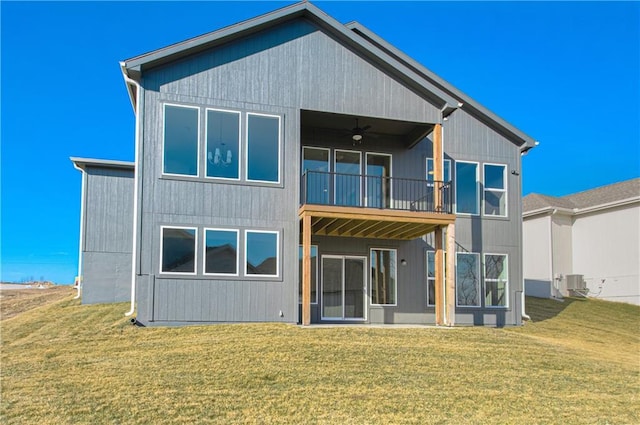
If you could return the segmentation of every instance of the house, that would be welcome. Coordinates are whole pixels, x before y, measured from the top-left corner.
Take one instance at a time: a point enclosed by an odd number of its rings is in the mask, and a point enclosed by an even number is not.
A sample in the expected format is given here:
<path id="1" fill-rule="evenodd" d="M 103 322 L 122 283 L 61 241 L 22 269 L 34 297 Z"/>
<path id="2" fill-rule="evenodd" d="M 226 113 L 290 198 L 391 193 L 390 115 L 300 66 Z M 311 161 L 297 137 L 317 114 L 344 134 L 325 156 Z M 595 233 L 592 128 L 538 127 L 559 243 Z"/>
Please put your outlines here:
<path id="1" fill-rule="evenodd" d="M 528 194 L 523 201 L 523 241 L 525 286 L 527 295 L 548 298 L 570 295 L 571 279 L 584 284 L 586 290 L 583 295 L 614 301 L 619 301 L 640 305 L 640 177 L 562 197 L 555 197 L 538 194 Z"/>
<path id="2" fill-rule="evenodd" d="M 82 176 L 79 257 L 78 274 L 82 291 L 82 303 L 89 304 L 129 301 L 131 292 L 131 266 L 133 227 L 134 164 L 130 162 L 71 157 L 74 167 L 80 171 Z"/>
<path id="3" fill-rule="evenodd" d="M 121 67 L 136 117 L 135 177 L 133 203 L 132 284 L 131 313 L 144 325 L 173 325 L 216 322 L 367 323 L 465 325 L 520 325 L 523 289 L 522 262 L 521 155 L 534 146 L 536 142 L 356 22 L 343 25 L 308 2 L 301 2 L 235 25 L 123 61 Z"/>

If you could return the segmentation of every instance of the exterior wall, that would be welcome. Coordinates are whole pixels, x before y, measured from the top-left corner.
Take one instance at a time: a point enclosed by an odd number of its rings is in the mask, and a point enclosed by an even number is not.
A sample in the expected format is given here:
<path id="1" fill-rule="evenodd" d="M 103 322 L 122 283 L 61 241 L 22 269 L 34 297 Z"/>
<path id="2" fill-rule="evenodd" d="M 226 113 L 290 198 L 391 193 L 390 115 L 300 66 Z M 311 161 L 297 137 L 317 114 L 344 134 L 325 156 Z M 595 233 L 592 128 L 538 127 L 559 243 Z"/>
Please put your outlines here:
<path id="1" fill-rule="evenodd" d="M 566 274 L 573 274 L 572 257 L 572 219 L 569 215 L 557 213 L 552 215 L 552 250 L 553 254 L 552 275 L 553 279 L 561 280 L 563 284 L 566 284 Z"/>
<path id="2" fill-rule="evenodd" d="M 529 279 L 545 281 L 549 281 L 553 278 L 552 263 L 550 251 L 551 244 L 550 219 L 549 215 L 526 218 L 523 223 L 523 269 L 525 279 Z"/>
<path id="3" fill-rule="evenodd" d="M 131 267 L 133 204 L 133 170 L 126 170 L 86 166 L 84 233 L 82 244 L 83 280 L 82 303 L 87 304 L 129 301 L 130 297 L 131 279 Z"/>
<path id="4" fill-rule="evenodd" d="M 352 149 L 351 142 L 340 146 L 337 141 L 300 140 L 300 113 L 302 109 L 429 123 L 440 122 L 440 111 L 426 100 L 358 54 L 348 49 L 303 18 L 164 67 L 148 71 L 143 76 L 144 95 L 140 102 L 143 120 L 141 129 L 139 200 L 138 320 L 144 323 L 267 321 L 298 322 L 298 253 L 299 235 L 298 208 L 301 144 Z M 282 115 L 281 184 L 276 186 L 162 176 L 162 105 L 167 102 L 201 107 L 201 112 L 208 107 Z M 510 170 L 520 170 L 520 152 L 514 144 L 463 111 L 456 111 L 444 127 L 444 147 L 447 157 L 454 159 L 506 164 L 508 172 L 508 218 L 459 217 L 456 223 L 456 233 L 461 249 L 481 253 L 507 254 L 509 259 L 509 307 L 505 309 L 457 308 L 456 322 L 462 324 L 520 324 L 520 295 L 522 291 L 520 177 L 510 174 Z M 200 236 L 204 227 L 222 226 L 242 229 L 255 228 L 281 231 L 281 278 L 272 280 L 220 279 L 196 277 L 168 278 L 159 274 L 160 229 L 162 225 L 196 226 Z M 371 308 L 368 315 L 373 322 L 415 323 L 434 323 L 433 313 L 426 309 L 425 241 L 398 243 L 398 256 L 415 265 L 399 270 L 399 308 Z M 410 151 L 380 139 L 362 148 L 367 151 L 393 154 L 393 172 L 396 177 L 426 178 L 425 160 L 431 155 L 431 142 L 425 139 Z M 382 241 L 348 240 L 341 238 L 313 238 L 321 253 L 363 253 L 368 257 L 368 245 L 384 246 Z M 201 175 L 206 160 L 200 154 Z M 201 135 L 205 124 L 201 118 Z"/>
<path id="5" fill-rule="evenodd" d="M 592 296 L 613 301 L 621 301 L 640 305 L 640 243 L 638 237 L 640 233 L 640 203 L 575 216 L 573 226 L 573 273 L 583 275 Z"/>
<path id="6" fill-rule="evenodd" d="M 464 108 L 453 113 L 443 125 L 443 138 L 445 158 L 454 161 L 471 161 L 479 163 L 480 198 L 481 204 L 479 216 L 458 215 L 456 221 L 456 240 L 459 251 L 467 251 L 483 254 L 507 254 L 509 269 L 509 297 L 507 309 L 494 308 L 486 309 L 467 307 L 456 307 L 456 324 L 505 324 L 509 325 L 521 323 L 521 295 L 523 288 L 522 255 L 521 157 L 519 148 L 507 139 L 465 111 Z M 496 164 L 505 164 L 507 172 L 507 217 L 494 217 L 484 215 L 482 211 L 483 187 L 483 167 L 485 163 Z M 453 176 L 454 182 L 456 177 L 454 171 Z"/>

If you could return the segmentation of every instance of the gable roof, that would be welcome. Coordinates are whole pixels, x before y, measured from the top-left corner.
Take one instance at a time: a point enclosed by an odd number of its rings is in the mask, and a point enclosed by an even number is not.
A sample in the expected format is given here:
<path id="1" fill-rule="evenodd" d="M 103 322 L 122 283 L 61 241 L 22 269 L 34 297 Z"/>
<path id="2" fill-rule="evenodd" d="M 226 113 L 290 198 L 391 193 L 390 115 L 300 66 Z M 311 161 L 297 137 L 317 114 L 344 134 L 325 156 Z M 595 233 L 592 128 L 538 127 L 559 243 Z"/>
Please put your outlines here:
<path id="1" fill-rule="evenodd" d="M 640 178 L 633 179 L 608 185 L 560 197 L 556 197 L 533 193 L 528 195 L 523 198 L 523 214 L 527 216 L 556 209 L 563 210 L 572 213 L 578 213 L 609 206 L 616 206 L 640 200 Z"/>
<path id="2" fill-rule="evenodd" d="M 383 69 L 416 90 L 440 108 L 444 117 L 458 108 L 462 108 L 499 132 L 526 151 L 534 147 L 536 143 L 534 139 L 512 126 L 437 76 L 432 72 L 404 54 L 361 25 L 355 22 L 343 25 L 308 1 L 302 1 L 254 18 L 144 54 L 125 60 L 120 63 L 132 103 L 135 109 L 136 99 L 135 88 L 129 79 L 139 82 L 143 71 L 187 57 L 288 21 L 300 18 L 308 19 L 349 47 L 354 49 L 377 64 Z"/>

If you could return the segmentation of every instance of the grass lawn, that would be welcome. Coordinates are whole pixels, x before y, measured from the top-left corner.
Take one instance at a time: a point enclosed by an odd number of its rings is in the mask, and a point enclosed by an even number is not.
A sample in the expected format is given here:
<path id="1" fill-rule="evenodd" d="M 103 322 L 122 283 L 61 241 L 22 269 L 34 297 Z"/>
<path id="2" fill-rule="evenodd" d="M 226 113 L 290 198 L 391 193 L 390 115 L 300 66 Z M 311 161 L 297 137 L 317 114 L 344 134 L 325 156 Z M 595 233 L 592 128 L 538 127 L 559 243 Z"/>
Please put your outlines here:
<path id="1" fill-rule="evenodd" d="M 291 325 L 265 324 L 196 326 L 177 328 L 139 328 L 130 325 L 122 313 L 129 309 L 127 304 L 84 306 L 71 296 L 0 322 L 2 334 L 0 422 L 7 424 L 121 423 L 142 424 L 178 423 L 415 424 L 435 423 L 472 424 L 639 424 L 640 416 L 640 307 L 593 300 L 568 300 L 564 303 L 528 298 L 527 311 L 534 319 L 523 327 L 503 329 L 481 328 L 372 328 L 368 327 L 302 328 Z"/>

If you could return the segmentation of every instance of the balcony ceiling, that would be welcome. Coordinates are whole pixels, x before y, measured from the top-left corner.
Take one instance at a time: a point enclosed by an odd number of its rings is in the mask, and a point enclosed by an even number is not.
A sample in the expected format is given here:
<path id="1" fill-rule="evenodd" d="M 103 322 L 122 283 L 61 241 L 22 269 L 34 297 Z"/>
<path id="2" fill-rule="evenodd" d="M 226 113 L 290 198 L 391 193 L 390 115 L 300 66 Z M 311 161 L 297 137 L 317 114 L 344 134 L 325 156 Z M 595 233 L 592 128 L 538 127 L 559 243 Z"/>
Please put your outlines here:
<path id="1" fill-rule="evenodd" d="M 320 205 L 303 205 L 299 211 L 299 217 L 311 216 L 312 235 L 327 236 L 373 238 L 381 239 L 412 240 L 434 231 L 436 227 L 455 222 L 455 215 L 449 214 L 377 209 L 369 208 L 343 207 Z"/>
<path id="2" fill-rule="evenodd" d="M 350 131 L 355 125 L 357 117 L 360 127 L 371 126 L 371 128 L 365 133 L 383 141 L 390 141 L 404 144 L 408 148 L 412 147 L 433 131 L 434 124 L 394 120 L 332 113 L 302 110 L 301 115 L 302 138 L 312 138 L 314 135 L 324 137 L 343 138 L 350 139 Z"/>

